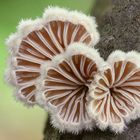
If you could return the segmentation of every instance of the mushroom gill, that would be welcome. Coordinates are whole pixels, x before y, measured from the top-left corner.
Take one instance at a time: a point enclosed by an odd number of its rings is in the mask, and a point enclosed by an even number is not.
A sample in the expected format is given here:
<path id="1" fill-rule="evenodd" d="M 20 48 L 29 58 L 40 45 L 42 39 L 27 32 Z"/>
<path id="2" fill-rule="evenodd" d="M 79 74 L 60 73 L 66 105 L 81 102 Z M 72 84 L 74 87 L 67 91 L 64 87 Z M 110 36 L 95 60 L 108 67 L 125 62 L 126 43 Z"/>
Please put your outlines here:
<path id="1" fill-rule="evenodd" d="M 77 132 L 82 129 L 87 127 L 88 129 L 88 125 L 94 125 L 92 124 L 91 123 L 91 119 L 88 114 L 86 109 L 88 93 L 88 87 L 93 80 L 96 73 L 98 69 L 95 61 L 83 54 L 78 53 L 80 54 L 71 54 L 70 58 L 66 57 L 61 61 L 61 62 L 52 67 L 48 68 L 46 76 L 43 83 L 44 83 L 44 90 L 42 94 L 42 97 L 43 95 L 45 101 L 45 105 L 49 110 L 52 114 L 54 120 L 53 121 L 53 125 L 57 127 L 61 130 L 63 130 L 63 126 L 64 126 L 64 130 L 73 131 L 73 132 Z"/>
<path id="2" fill-rule="evenodd" d="M 102 70 L 101 73 L 96 75 L 95 82 L 91 87 L 90 95 L 92 99 L 89 105 L 89 110 L 91 114 L 92 117 L 96 119 L 98 123 L 97 123 L 100 128 L 104 129 L 109 126 L 113 131 L 118 132 L 122 132 L 125 126 L 125 121 L 130 121 L 128 120 L 134 119 L 139 111 L 140 99 L 140 67 L 138 63 L 136 62 L 139 60 L 139 56 L 135 55 L 135 53 L 123 54 L 120 58 L 121 53 L 122 52 L 118 53 L 117 57 L 115 57 L 115 53 L 111 54 L 111 55 L 108 61 L 109 65 Z"/>
<path id="3" fill-rule="evenodd" d="M 25 22 L 22 23 L 24 27 L 21 26 L 16 34 L 13 35 L 13 39 L 11 36 L 7 42 L 8 46 L 11 47 L 11 44 L 13 44 L 12 49 L 10 48 L 11 51 L 13 48 L 13 52 L 11 54 L 12 59 L 12 63 L 9 72 L 9 78 L 10 82 L 15 84 L 14 85 L 18 89 L 16 96 L 23 101 L 28 104 L 32 105 L 36 103 L 36 95 L 38 91 L 37 86 L 41 81 L 38 80 L 40 80 L 40 76 L 42 76 L 41 69 L 45 63 L 53 59 L 53 57 L 59 54 L 64 53 L 66 49 L 71 43 L 76 42 L 82 42 L 88 45 L 95 44 L 94 40 L 97 41 L 96 37 L 96 35 L 94 39 L 94 33 L 91 34 L 87 29 L 88 24 L 89 24 L 90 18 L 85 16 L 89 21 L 87 21 L 87 23 L 83 24 L 79 22 L 81 14 L 76 13 L 74 17 L 75 17 L 75 20 L 71 18 L 71 12 L 69 11 L 57 8 L 50 8 L 52 9 L 47 9 L 45 13 L 47 17 L 43 17 L 37 24 L 35 21 L 29 21 L 33 23 L 29 24 L 28 25 L 28 21 L 24 23 Z M 63 17 L 63 21 L 61 15 L 65 15 L 65 13 L 67 13 L 67 17 Z M 59 16 L 60 12 L 62 14 Z M 96 32 L 96 28 L 95 26 L 95 30 Z"/>

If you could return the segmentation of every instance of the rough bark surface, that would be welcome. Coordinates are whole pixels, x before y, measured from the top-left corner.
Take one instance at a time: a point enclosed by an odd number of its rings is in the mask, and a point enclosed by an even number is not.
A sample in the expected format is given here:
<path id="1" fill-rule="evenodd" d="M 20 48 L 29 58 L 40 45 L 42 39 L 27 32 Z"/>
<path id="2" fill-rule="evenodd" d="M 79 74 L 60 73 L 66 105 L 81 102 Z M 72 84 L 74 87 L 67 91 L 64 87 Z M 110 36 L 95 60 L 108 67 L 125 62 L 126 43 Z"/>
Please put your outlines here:
<path id="1" fill-rule="evenodd" d="M 118 49 L 122 50 L 126 52 L 132 50 L 136 50 L 140 52 L 140 0 L 112 0 L 112 4 L 113 4 L 111 11 L 105 13 L 99 23 L 100 23 L 99 28 L 100 26 L 101 39 L 99 43 L 96 47 L 104 58 L 106 59 L 111 52 L 117 49 Z M 91 132 L 87 132 L 83 131 L 82 133 L 78 135 L 74 135 L 69 133 L 64 133 L 66 134 L 59 133 L 59 131 L 53 128 L 50 124 L 50 120 L 47 121 L 46 126 L 44 132 L 44 140 L 140 140 L 140 119 L 136 119 L 138 120 L 133 121 L 129 124 L 127 129 L 121 134 L 115 134 L 107 130 L 103 132 L 96 128 L 92 131 Z"/>

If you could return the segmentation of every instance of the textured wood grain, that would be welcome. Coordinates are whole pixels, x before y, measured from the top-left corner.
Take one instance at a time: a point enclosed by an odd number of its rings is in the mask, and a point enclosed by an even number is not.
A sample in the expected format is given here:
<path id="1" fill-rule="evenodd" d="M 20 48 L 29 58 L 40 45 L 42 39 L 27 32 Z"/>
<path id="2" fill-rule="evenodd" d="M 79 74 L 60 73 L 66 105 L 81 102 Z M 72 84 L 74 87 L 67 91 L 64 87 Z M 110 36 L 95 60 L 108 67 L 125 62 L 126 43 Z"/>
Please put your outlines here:
<path id="1" fill-rule="evenodd" d="M 99 28 L 100 26 L 101 39 L 99 43 L 96 47 L 104 58 L 106 59 L 111 52 L 117 49 L 118 49 L 122 50 L 126 52 L 132 50 L 136 50 L 140 52 L 140 0 L 112 0 L 112 10 L 104 14 L 99 23 L 100 23 Z M 121 134 L 115 134 L 107 130 L 103 132 L 98 129 L 94 129 L 93 131 L 89 132 L 85 132 L 85 131 L 78 135 L 75 135 L 68 133 L 63 134 L 58 132 L 59 131 L 55 129 L 51 126 L 49 121 L 47 121 L 46 126 L 46 128 L 44 132 L 44 140 L 140 140 L 140 119 L 136 119 L 138 120 L 133 121 L 129 124 L 127 129 Z"/>

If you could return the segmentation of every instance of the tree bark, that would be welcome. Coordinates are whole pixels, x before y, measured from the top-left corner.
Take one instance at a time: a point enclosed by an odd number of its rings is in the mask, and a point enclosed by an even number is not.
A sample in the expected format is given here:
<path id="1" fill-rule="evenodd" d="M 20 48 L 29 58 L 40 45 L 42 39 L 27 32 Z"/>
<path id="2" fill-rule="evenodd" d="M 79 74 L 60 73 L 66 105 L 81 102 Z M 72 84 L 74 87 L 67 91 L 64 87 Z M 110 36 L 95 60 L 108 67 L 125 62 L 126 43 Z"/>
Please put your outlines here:
<path id="1" fill-rule="evenodd" d="M 112 7 L 110 11 L 105 13 L 103 17 L 99 19 L 99 30 L 101 35 L 101 39 L 97 46 L 96 47 L 99 51 L 101 55 L 105 60 L 111 52 L 117 49 L 122 50 L 126 52 L 132 50 L 136 50 L 140 52 L 140 0 L 112 0 Z M 69 133 L 59 133 L 59 131 L 51 126 L 50 123 L 50 119 L 46 122 L 46 126 L 44 132 L 44 140 L 140 140 L 140 119 L 133 121 L 129 124 L 127 129 L 121 134 L 115 134 L 111 132 L 109 131 L 111 130 L 102 131 L 96 128 L 90 132 L 83 131 L 82 133 L 78 135 L 74 135 Z"/>

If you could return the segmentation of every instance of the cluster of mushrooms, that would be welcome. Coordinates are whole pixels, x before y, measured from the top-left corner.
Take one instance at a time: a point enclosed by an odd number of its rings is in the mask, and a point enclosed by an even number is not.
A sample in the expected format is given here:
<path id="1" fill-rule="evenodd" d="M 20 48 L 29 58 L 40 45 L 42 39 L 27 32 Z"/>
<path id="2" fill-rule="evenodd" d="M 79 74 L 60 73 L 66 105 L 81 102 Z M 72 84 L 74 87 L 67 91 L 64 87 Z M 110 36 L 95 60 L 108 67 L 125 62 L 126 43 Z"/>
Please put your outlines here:
<path id="1" fill-rule="evenodd" d="M 42 107 L 50 113 L 53 126 L 57 128 L 61 131 L 66 131 L 74 133 L 78 133 L 82 130 L 90 130 L 96 126 L 103 130 L 108 128 L 117 133 L 123 131 L 127 123 L 134 119 L 138 118 L 140 114 L 140 53 L 133 51 L 127 53 L 117 50 L 111 53 L 106 61 L 101 57 L 99 53 L 94 47 L 99 42 L 99 34 L 97 30 L 97 25 L 94 17 L 87 16 L 77 11 L 70 11 L 62 8 L 54 7 L 50 7 L 45 10 L 42 18 L 37 18 L 39 19 L 21 21 L 17 29 L 17 32 L 11 35 L 6 42 L 10 53 L 10 57 L 8 63 L 8 68 L 6 76 L 8 82 L 16 88 L 15 97 L 28 106 L 38 105 Z"/>

